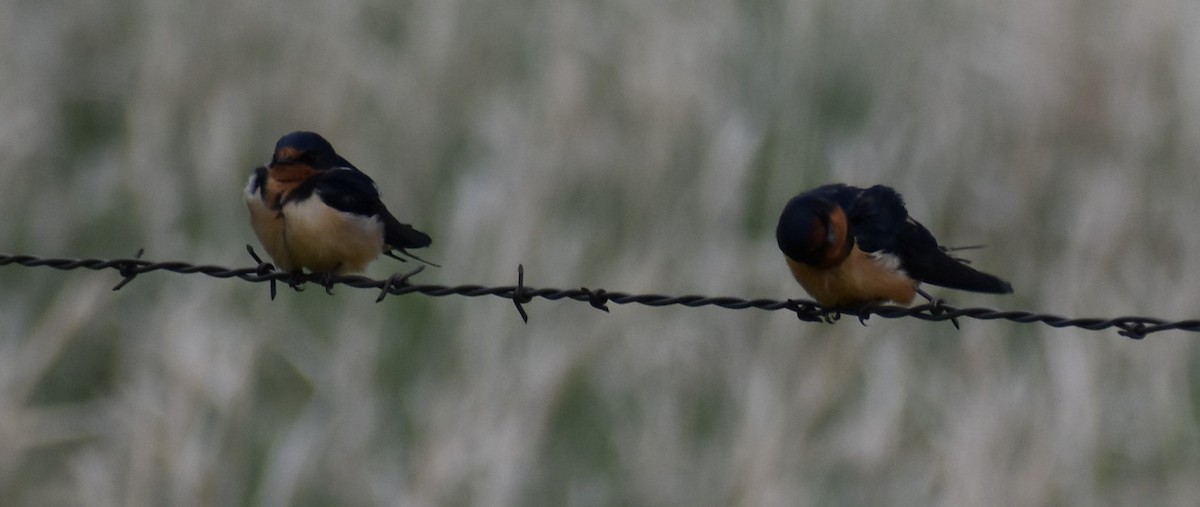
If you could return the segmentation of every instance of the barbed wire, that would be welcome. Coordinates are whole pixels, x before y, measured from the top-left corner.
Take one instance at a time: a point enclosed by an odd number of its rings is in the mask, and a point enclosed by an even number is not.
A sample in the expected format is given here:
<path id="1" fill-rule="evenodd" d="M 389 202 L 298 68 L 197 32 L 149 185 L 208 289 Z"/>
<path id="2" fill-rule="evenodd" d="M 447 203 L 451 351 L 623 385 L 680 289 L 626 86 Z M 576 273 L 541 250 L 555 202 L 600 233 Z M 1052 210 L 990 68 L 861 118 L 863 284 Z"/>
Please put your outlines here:
<path id="1" fill-rule="evenodd" d="M 449 286 L 411 283 L 410 278 L 424 270 L 423 266 L 381 280 L 357 275 L 329 275 L 297 274 L 280 271 L 260 259 L 251 246 L 246 249 L 258 264 L 254 267 L 234 268 L 212 265 L 198 265 L 178 261 L 154 262 L 142 259 L 143 249 L 131 259 L 100 259 L 42 258 L 30 255 L 0 254 L 0 266 L 47 267 L 62 270 L 116 270 L 123 279 L 112 288 L 119 291 L 140 274 L 162 271 L 184 274 L 201 274 L 217 278 L 236 278 L 250 282 L 269 282 L 271 299 L 276 298 L 276 282 L 282 282 L 299 291 L 308 283 L 318 284 L 331 293 L 335 285 L 379 289 L 378 303 L 388 295 L 421 294 L 434 297 L 457 295 L 468 297 L 493 296 L 512 300 L 523 321 L 528 322 L 528 314 L 524 306 L 537 297 L 553 301 L 566 299 L 588 303 L 591 307 L 607 312 L 609 304 L 638 304 L 651 307 L 682 306 L 694 308 L 712 306 L 735 310 L 752 309 L 794 312 L 802 321 L 833 323 L 845 315 L 855 316 L 863 325 L 871 315 L 891 319 L 910 317 L 928 321 L 950 321 L 958 328 L 958 319 L 1003 320 L 1020 323 L 1040 323 L 1057 328 L 1072 327 L 1095 331 L 1116 328 L 1122 336 L 1140 340 L 1149 334 L 1172 330 L 1200 333 L 1200 319 L 1170 321 L 1148 317 L 1133 316 L 1110 318 L 1071 318 L 1050 314 L 982 308 L 958 308 L 938 300 L 925 304 L 908 307 L 888 305 L 874 305 L 851 311 L 829 311 L 813 301 L 801 300 L 746 299 L 735 297 L 714 297 L 699 295 L 672 296 L 655 294 L 634 294 L 587 288 L 571 289 L 535 288 L 524 285 L 524 266 L 519 264 L 517 285 L 491 287 L 479 285 Z"/>

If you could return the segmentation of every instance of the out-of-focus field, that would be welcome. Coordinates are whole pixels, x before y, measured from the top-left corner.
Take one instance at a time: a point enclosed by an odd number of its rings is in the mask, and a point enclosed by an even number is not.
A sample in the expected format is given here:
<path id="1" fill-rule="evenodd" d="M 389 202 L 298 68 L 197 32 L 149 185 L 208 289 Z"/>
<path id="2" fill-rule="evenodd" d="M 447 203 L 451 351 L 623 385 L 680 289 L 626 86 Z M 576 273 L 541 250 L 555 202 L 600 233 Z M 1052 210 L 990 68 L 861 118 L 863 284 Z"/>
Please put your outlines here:
<path id="1" fill-rule="evenodd" d="M 1080 316 L 1152 315 L 1172 319 L 1200 317 L 1200 4 L 1185 0 L 836 1 L 446 0 L 310 2 L 139 0 L 71 1 L 0 1 L 0 251 L 64 257 L 127 257 L 143 246 L 149 259 L 249 267 L 244 245 L 254 242 L 240 193 L 251 168 L 266 161 L 278 136 L 295 129 L 317 130 L 376 181 L 394 213 L 436 238 L 421 283 L 511 285 L 522 262 L 529 286 L 776 298 L 802 297 L 773 242 L 774 219 L 790 195 L 825 182 L 892 185 L 907 197 L 910 211 L 949 245 L 988 244 L 970 255 L 976 266 L 1010 279 L 1017 294 L 1003 297 L 934 290 L 952 302 Z M 1200 488 L 1200 335 L 1164 333 L 1140 342 L 1101 332 L 968 320 L 954 327 L 908 319 L 811 325 L 783 312 L 617 306 L 607 315 L 580 303 L 534 301 L 527 326 L 505 299 L 394 297 L 375 305 L 375 291 L 284 290 L 271 302 L 263 285 L 162 272 L 143 275 L 117 293 L 115 272 L 66 271 L 0 267 L 0 503 L 7 505 L 872 505 L 1194 505 Z M 408 267 L 384 258 L 368 272 L 377 278 Z"/>

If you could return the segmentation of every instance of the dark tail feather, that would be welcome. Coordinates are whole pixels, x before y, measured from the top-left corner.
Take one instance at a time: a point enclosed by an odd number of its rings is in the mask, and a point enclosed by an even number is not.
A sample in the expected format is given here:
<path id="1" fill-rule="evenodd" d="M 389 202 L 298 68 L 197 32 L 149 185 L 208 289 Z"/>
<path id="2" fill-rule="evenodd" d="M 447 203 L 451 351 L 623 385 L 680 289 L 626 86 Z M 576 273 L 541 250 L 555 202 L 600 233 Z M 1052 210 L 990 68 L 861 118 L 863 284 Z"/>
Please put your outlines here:
<path id="1" fill-rule="evenodd" d="M 408 260 L 399 256 L 394 252 L 399 252 L 405 256 L 434 267 L 441 267 L 419 257 L 407 251 L 408 248 L 421 248 L 430 246 L 433 242 L 429 235 L 415 229 L 411 225 L 400 222 L 384 208 L 381 213 L 385 228 L 384 239 L 386 246 L 385 255 L 404 262 Z"/>
<path id="2" fill-rule="evenodd" d="M 390 247 L 399 249 L 410 248 L 420 248 L 430 246 L 432 241 L 429 235 L 417 230 L 408 224 L 402 223 L 398 220 L 385 208 L 380 211 L 380 217 L 384 223 L 385 231 L 385 243 Z"/>
<path id="3" fill-rule="evenodd" d="M 429 235 L 415 229 L 407 224 L 396 222 L 391 224 L 386 228 L 385 235 L 385 242 L 390 246 L 394 248 L 422 248 L 431 245 L 432 241 Z"/>
<path id="4" fill-rule="evenodd" d="M 1013 293 L 1013 288 L 1009 283 L 994 276 L 976 270 L 956 260 L 943 252 L 939 251 L 936 259 L 918 273 L 909 273 L 915 278 L 925 283 L 943 287 L 985 293 L 1004 294 Z"/>
<path id="5" fill-rule="evenodd" d="M 394 252 L 399 252 L 405 256 L 412 259 L 434 267 L 441 267 L 440 265 L 433 263 L 415 255 L 402 248 L 397 248 L 395 249 L 384 252 L 384 255 L 403 262 L 407 262 L 408 259 L 399 256 Z"/>

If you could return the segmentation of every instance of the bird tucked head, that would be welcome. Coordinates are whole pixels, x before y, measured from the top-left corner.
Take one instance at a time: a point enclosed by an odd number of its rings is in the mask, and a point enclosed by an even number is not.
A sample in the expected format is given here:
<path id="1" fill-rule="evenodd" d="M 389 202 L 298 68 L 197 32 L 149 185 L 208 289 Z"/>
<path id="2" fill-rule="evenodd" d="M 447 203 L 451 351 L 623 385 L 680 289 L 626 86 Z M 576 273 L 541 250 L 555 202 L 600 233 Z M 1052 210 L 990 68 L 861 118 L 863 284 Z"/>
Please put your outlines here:
<path id="1" fill-rule="evenodd" d="M 845 258 L 849 254 L 854 242 L 849 233 L 845 211 L 837 204 L 826 198 L 809 194 L 803 194 L 790 200 L 781 214 L 776 231 L 776 237 L 779 248 L 788 257 L 798 262 L 819 267 L 833 265 Z"/>
<path id="2" fill-rule="evenodd" d="M 297 131 L 285 135 L 279 139 L 275 147 L 270 166 L 304 165 L 318 171 L 323 171 L 339 167 L 353 167 L 350 163 L 336 153 L 331 144 L 316 132 Z"/>

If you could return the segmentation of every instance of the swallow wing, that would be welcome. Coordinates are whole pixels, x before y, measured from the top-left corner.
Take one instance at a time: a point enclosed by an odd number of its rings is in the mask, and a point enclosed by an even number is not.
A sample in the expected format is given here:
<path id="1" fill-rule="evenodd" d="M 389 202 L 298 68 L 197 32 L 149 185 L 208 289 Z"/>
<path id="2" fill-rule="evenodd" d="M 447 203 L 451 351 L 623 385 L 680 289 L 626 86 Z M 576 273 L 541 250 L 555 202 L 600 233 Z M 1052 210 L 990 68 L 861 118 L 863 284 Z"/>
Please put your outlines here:
<path id="1" fill-rule="evenodd" d="M 848 213 L 855 240 L 861 250 L 868 252 L 882 251 L 899 257 L 902 267 L 910 277 L 925 283 L 945 287 L 978 292 L 997 293 L 1012 293 L 1011 285 L 996 277 L 976 270 L 950 256 L 940 247 L 932 234 L 921 224 L 909 217 L 902 199 L 899 194 L 889 187 L 878 185 L 863 191 L 855 201 Z"/>
<path id="2" fill-rule="evenodd" d="M 352 168 L 337 168 L 316 173 L 289 194 L 289 200 L 305 198 L 314 193 L 325 204 L 339 211 L 370 217 L 377 215 L 383 206 L 374 182 L 366 175 Z"/>
<path id="3" fill-rule="evenodd" d="M 905 234 L 905 227 L 908 214 L 901 196 L 889 187 L 878 185 L 859 191 L 846 209 L 848 220 L 856 243 L 860 249 L 866 252 L 882 251 L 899 254 L 896 250 L 901 235 Z"/>
<path id="4" fill-rule="evenodd" d="M 384 225 L 384 242 L 389 247 L 401 250 L 408 248 L 417 248 L 429 246 L 432 242 L 428 235 L 415 229 L 410 225 L 401 222 L 392 215 L 381 200 L 376 186 L 372 179 L 365 174 L 351 167 L 346 167 L 327 171 L 314 178 L 315 192 L 326 204 L 338 210 L 368 216 L 376 216 Z"/>

